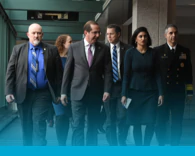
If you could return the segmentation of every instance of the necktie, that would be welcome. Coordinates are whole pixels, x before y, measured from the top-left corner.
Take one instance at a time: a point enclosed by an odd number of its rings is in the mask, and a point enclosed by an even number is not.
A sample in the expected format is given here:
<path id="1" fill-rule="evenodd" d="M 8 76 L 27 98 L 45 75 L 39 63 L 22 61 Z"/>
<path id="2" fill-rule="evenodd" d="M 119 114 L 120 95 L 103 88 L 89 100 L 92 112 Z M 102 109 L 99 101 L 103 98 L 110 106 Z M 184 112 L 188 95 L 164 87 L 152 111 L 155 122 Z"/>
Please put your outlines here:
<path id="1" fill-rule="evenodd" d="M 89 45 L 88 52 L 88 62 L 89 68 L 91 66 L 93 58 L 93 55 L 91 49 L 91 45 Z"/>
<path id="2" fill-rule="evenodd" d="M 171 51 L 174 55 L 175 52 L 175 49 L 173 47 Z"/>
<path id="3" fill-rule="evenodd" d="M 36 79 L 38 70 L 38 64 L 36 50 L 34 47 L 32 50 L 32 56 L 31 65 L 30 80 L 31 85 L 32 83 L 33 89 L 35 89 L 37 88 L 37 83 Z"/>
<path id="4" fill-rule="evenodd" d="M 112 55 L 113 53 L 112 64 L 113 78 L 114 83 L 115 82 L 117 82 L 119 78 L 118 71 L 117 55 L 116 44 L 113 49 Z"/>

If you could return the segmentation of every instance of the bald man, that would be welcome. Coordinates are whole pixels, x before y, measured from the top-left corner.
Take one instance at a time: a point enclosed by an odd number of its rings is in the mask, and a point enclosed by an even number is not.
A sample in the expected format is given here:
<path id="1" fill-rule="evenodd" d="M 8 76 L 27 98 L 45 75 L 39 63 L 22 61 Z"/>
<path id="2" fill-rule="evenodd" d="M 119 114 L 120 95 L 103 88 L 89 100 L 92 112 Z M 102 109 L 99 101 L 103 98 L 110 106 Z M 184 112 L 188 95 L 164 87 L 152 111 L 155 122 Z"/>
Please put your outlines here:
<path id="1" fill-rule="evenodd" d="M 15 101 L 17 104 L 19 114 L 21 121 L 23 137 L 23 145 L 28 146 L 43 146 L 47 144 L 47 142 L 45 138 L 46 134 L 46 120 L 49 108 L 51 107 L 51 101 L 57 102 L 56 98 L 60 96 L 60 90 L 62 75 L 61 61 L 56 47 L 42 42 L 43 33 L 42 28 L 39 24 L 35 23 L 30 25 L 27 34 L 29 42 L 21 44 L 14 46 L 7 68 L 5 89 L 6 99 L 8 103 Z"/>

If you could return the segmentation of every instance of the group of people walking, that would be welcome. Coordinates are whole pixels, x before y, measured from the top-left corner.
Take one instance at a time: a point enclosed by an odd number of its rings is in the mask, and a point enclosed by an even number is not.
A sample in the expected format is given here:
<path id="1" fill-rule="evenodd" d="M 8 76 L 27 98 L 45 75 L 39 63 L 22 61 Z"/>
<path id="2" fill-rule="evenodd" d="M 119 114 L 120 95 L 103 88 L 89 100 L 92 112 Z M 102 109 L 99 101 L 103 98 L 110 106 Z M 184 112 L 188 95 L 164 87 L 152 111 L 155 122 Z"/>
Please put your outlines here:
<path id="1" fill-rule="evenodd" d="M 106 35 L 109 43 L 105 44 L 98 42 L 101 33 L 99 24 L 93 21 L 88 21 L 84 26 L 84 39 L 71 44 L 72 40 L 70 35 L 60 35 L 56 41 L 55 46 L 42 42 L 43 33 L 40 25 L 35 23 L 29 26 L 28 34 L 29 42 L 14 46 L 7 69 L 6 80 L 6 100 L 9 103 L 15 100 L 17 104 L 22 126 L 23 138 L 23 142 L 25 146 L 38 145 L 46 145 L 46 125 L 47 113 L 51 105 L 53 105 L 56 117 L 56 132 L 59 145 L 65 146 L 67 138 L 70 122 L 69 118 L 72 117 L 72 146 L 98 146 L 98 127 L 101 107 L 104 107 L 106 115 L 105 126 L 106 138 L 110 146 L 127 146 L 126 140 L 128 135 L 129 125 L 133 126 L 133 133 L 135 145 L 140 146 L 149 146 L 151 142 L 154 132 L 156 132 L 157 139 L 160 146 L 166 145 L 166 124 L 171 114 L 171 133 L 170 144 L 175 146 L 179 145 L 182 132 L 182 124 L 186 95 L 190 100 L 192 93 L 192 67 L 189 49 L 182 46 L 177 43 L 178 35 L 178 29 L 176 25 L 172 24 L 166 25 L 165 32 L 166 43 L 158 47 L 151 48 L 152 40 L 146 27 L 140 27 L 135 30 L 131 39 L 131 46 L 120 41 L 121 29 L 117 24 L 111 24 L 107 26 Z M 142 140 L 142 125 L 146 125 L 144 136 Z M 87 129 L 86 136 L 84 129 L 87 120 Z M 126 108 L 127 103 L 130 105 Z M 186 85 L 188 89 L 186 93 Z"/>

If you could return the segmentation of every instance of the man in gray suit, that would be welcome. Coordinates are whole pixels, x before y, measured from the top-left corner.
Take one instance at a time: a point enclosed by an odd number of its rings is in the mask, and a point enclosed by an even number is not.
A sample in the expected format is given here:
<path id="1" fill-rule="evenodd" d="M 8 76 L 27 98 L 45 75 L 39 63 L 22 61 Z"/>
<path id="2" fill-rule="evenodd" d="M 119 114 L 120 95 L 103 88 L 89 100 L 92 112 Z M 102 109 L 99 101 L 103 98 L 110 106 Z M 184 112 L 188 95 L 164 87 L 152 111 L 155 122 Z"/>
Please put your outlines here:
<path id="1" fill-rule="evenodd" d="M 62 72 L 61 61 L 56 47 L 42 42 L 43 33 L 42 28 L 39 24 L 34 23 L 30 25 L 27 34 L 29 42 L 21 44 L 14 46 L 7 68 L 5 89 L 6 99 L 8 103 L 15 101 L 17 105 L 22 125 L 23 139 L 23 144 L 26 146 L 37 145 L 35 146 L 46 145 L 47 142 L 45 138 L 46 134 L 46 120 L 49 108 L 51 107 L 52 97 L 54 102 L 56 102 L 56 97 L 60 95 L 60 89 L 62 76 Z"/>
<path id="2" fill-rule="evenodd" d="M 108 100 L 111 86 L 111 60 L 109 50 L 107 46 L 98 42 L 97 41 L 100 35 L 100 27 L 96 22 L 92 21 L 88 21 L 84 26 L 84 33 L 85 37 L 84 40 L 71 44 L 68 51 L 68 55 L 63 77 L 62 83 L 61 96 L 61 101 L 65 106 L 67 102 L 67 95 L 70 91 L 72 110 L 73 118 L 73 128 L 72 145 L 77 146 L 84 146 L 84 129 L 85 115 L 87 111 L 87 122 L 88 120 L 87 128 L 86 145 L 93 146 L 97 145 L 97 130 L 99 114 L 102 101 L 104 102 Z"/>
<path id="3" fill-rule="evenodd" d="M 124 57 L 125 53 L 130 47 L 130 46 L 120 41 L 121 32 L 121 28 L 117 25 L 115 24 L 111 24 L 107 26 L 107 33 L 108 47 L 109 45 L 112 61 L 112 69 L 113 79 L 112 83 L 111 96 L 110 100 L 104 103 L 104 105 L 106 113 L 106 137 L 109 144 L 109 145 L 114 146 L 120 145 L 121 146 L 126 146 L 126 140 L 128 133 L 129 126 L 127 125 L 126 124 L 126 108 L 122 105 L 121 101 L 122 83 L 123 74 L 124 66 Z M 118 135 L 117 132 L 117 127 L 118 129 Z"/>

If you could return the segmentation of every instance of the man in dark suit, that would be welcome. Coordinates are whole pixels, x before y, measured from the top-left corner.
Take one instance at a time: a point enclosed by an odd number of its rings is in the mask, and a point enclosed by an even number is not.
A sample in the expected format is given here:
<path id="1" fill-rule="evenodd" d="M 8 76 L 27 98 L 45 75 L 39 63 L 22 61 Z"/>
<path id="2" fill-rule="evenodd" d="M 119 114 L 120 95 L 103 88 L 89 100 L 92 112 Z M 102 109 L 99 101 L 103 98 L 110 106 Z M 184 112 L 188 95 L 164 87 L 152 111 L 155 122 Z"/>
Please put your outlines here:
<path id="1" fill-rule="evenodd" d="M 106 137 L 109 144 L 109 145 L 113 146 L 117 146 L 118 144 L 122 146 L 126 146 L 126 140 L 128 133 L 129 126 L 126 125 L 126 108 L 122 105 L 121 100 L 122 83 L 124 66 L 124 57 L 126 50 L 130 48 L 130 46 L 126 44 L 125 44 L 119 40 L 121 35 L 121 29 L 118 25 L 112 24 L 111 24 L 107 26 L 107 39 L 109 43 L 108 45 L 110 50 L 111 57 L 112 63 L 112 71 L 113 79 L 112 83 L 111 96 L 110 100 L 104 103 L 104 105 L 106 113 L 106 124 L 105 122 L 106 128 Z M 115 57 L 113 56 L 116 56 L 116 60 L 114 61 Z M 118 129 L 118 135 L 117 132 L 117 127 Z M 117 66 L 115 69 L 115 65 Z"/>
<path id="2" fill-rule="evenodd" d="M 60 87 L 61 83 L 62 75 L 61 61 L 56 47 L 42 42 L 43 33 L 42 28 L 39 24 L 34 23 L 30 25 L 27 34 L 29 42 L 21 44 L 14 46 L 8 65 L 7 69 L 5 91 L 7 103 L 14 101 L 18 104 L 17 105 L 22 125 L 23 139 L 23 144 L 26 146 L 36 145 L 37 146 L 42 145 L 46 145 L 46 122 L 48 111 L 51 106 L 52 99 L 56 101 L 55 97 L 60 96 Z"/>
<path id="3" fill-rule="evenodd" d="M 161 69 L 163 80 L 165 93 L 164 96 L 164 104 L 158 108 L 158 113 L 157 120 L 156 133 L 159 145 L 164 146 L 166 142 L 166 124 L 169 118 L 169 115 L 171 115 L 170 120 L 171 118 L 171 133 L 170 144 L 174 146 L 180 145 L 179 144 L 182 133 L 182 123 L 185 104 L 185 98 L 191 99 L 192 93 L 192 67 L 190 55 L 190 50 L 184 47 L 177 43 L 178 35 L 178 30 L 177 26 L 173 24 L 168 24 L 165 29 L 165 36 L 167 43 L 164 44 L 156 48 L 160 58 Z M 186 93 L 186 87 L 189 88 Z"/>
<path id="4" fill-rule="evenodd" d="M 87 111 L 87 119 L 88 123 L 87 126 L 86 145 L 90 145 L 93 146 L 97 145 L 97 128 L 99 115 L 102 99 L 104 103 L 109 98 L 109 94 L 111 86 L 111 61 L 110 57 L 109 48 L 105 45 L 98 42 L 97 41 L 100 35 L 100 27 L 96 22 L 92 21 L 88 21 L 84 26 L 84 33 L 85 37 L 84 40 L 71 44 L 68 51 L 68 55 L 63 77 L 62 83 L 61 96 L 61 100 L 64 105 L 66 105 L 67 99 L 67 95 L 70 88 L 71 103 L 72 107 L 73 123 L 73 128 L 72 145 L 77 146 L 84 146 L 84 127 L 85 115 Z"/>

